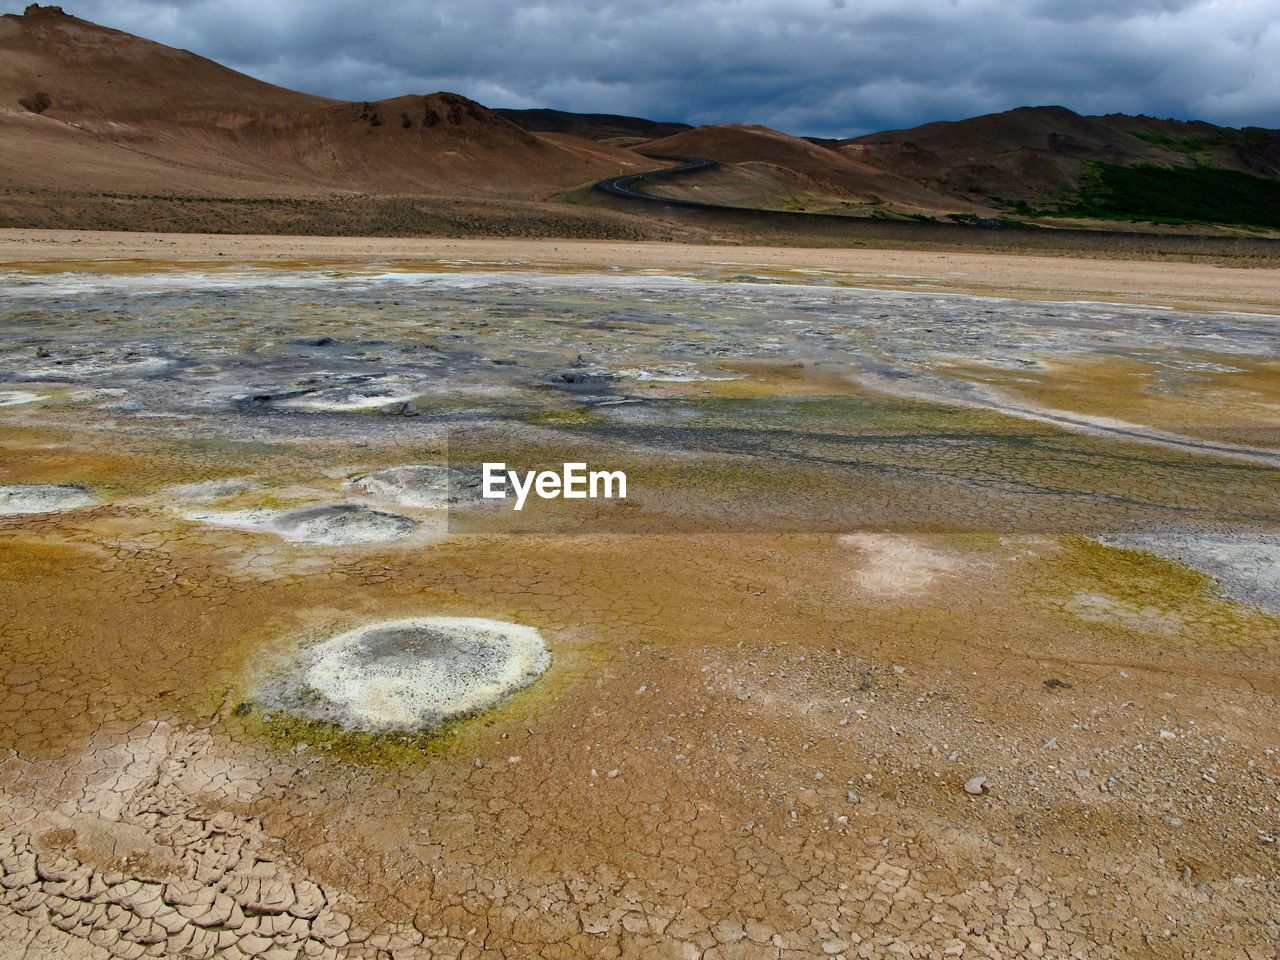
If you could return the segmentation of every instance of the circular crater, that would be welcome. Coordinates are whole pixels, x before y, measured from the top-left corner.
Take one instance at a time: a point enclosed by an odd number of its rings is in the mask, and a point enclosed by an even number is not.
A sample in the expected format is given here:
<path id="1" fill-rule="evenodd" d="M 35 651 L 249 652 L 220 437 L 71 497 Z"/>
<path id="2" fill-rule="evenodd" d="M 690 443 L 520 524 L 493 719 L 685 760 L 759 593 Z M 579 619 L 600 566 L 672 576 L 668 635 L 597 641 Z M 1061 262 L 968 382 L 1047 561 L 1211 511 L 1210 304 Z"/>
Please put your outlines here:
<path id="1" fill-rule="evenodd" d="M 450 719 L 490 708 L 508 695 L 533 683 L 546 669 L 552 659 L 539 632 L 530 626 L 482 618 L 428 617 L 372 623 L 303 648 L 284 674 L 269 681 L 259 695 L 263 705 L 351 729 L 374 731 L 431 729 Z"/>
<path id="2" fill-rule="evenodd" d="M 389 405 L 403 404 L 415 398 L 416 391 L 407 387 L 392 385 L 371 385 L 365 388 L 339 387 L 312 390 L 274 402 L 276 407 L 306 412 L 331 413 L 356 413 L 377 411 Z"/>
<path id="3" fill-rule="evenodd" d="M 345 488 L 355 490 L 368 497 L 406 507 L 425 509 L 443 509 L 475 502 L 478 495 L 477 484 L 469 484 L 467 478 L 445 466 L 428 464 L 412 464 L 393 467 L 354 477 L 344 483 Z"/>
<path id="4" fill-rule="evenodd" d="M 343 546 L 391 541 L 406 538 L 418 527 L 413 519 L 391 512 L 371 509 L 357 504 L 332 504 L 320 504 L 285 510 L 261 509 L 225 511 L 187 512 L 186 517 L 199 522 L 257 532 L 271 533 L 291 541 L 331 546 Z"/>
<path id="5" fill-rule="evenodd" d="M 352 504 L 324 504 L 280 512 L 267 524 L 269 529 L 288 539 L 320 544 L 341 545 L 389 541 L 407 537 L 417 526 L 412 519 L 396 514 Z"/>
<path id="6" fill-rule="evenodd" d="M 75 484 L 19 484 L 15 485 L 0 485 L 0 515 L 23 515 L 62 512 L 90 505 L 96 501 L 94 494 L 86 488 Z"/>

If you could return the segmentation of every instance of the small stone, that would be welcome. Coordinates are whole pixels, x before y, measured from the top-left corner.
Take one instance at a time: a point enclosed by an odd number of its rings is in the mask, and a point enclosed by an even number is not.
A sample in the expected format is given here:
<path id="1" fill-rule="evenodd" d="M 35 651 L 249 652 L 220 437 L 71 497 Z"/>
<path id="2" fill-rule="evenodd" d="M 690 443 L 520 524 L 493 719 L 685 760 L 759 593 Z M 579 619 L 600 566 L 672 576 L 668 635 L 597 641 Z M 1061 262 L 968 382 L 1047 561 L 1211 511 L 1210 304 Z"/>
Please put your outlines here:
<path id="1" fill-rule="evenodd" d="M 964 785 L 964 791 L 969 794 L 975 796 L 984 794 L 988 792 L 987 779 L 983 776 L 975 776 L 967 781 Z"/>
<path id="2" fill-rule="evenodd" d="M 906 668 L 902 666 L 894 664 L 896 665 L 892 665 L 892 671 L 896 674 L 900 675 L 905 673 Z"/>

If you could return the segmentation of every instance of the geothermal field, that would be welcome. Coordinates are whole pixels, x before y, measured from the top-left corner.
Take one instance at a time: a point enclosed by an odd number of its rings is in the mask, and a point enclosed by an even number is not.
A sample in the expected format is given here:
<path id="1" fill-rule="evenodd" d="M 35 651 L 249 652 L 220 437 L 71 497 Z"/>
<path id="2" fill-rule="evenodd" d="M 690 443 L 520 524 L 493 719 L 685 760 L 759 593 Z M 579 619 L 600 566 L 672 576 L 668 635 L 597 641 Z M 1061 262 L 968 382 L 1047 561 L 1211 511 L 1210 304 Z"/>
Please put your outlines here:
<path id="1" fill-rule="evenodd" d="M 1280 315 L 938 294 L 908 275 L 879 291 L 838 270 L 736 265 L 582 270 L 438 260 L 411 264 L 229 266 L 29 264 L 0 277 L 0 956 L 353 958 L 642 957 L 718 960 L 819 957 L 1272 957 L 1280 937 L 1280 669 Z M 626 475 L 625 496 L 514 500 L 485 497 L 484 464 L 520 471 L 586 467 Z"/>

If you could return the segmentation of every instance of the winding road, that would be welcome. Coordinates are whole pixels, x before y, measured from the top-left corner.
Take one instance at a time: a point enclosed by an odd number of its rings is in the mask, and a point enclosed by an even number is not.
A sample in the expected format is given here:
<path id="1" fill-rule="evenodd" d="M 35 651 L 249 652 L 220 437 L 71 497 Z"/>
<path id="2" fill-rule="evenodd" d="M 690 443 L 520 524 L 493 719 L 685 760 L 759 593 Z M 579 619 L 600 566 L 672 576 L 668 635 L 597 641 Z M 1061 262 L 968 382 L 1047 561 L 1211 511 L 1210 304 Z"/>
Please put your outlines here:
<path id="1" fill-rule="evenodd" d="M 605 179 L 595 183 L 594 189 L 605 194 L 627 199 L 661 203 L 665 205 L 708 210 L 736 210 L 747 209 L 675 198 L 668 198 L 647 193 L 637 188 L 640 183 L 701 171 L 714 169 L 719 166 L 718 162 L 704 158 L 681 157 L 653 157 L 680 162 L 675 166 Z"/>
<path id="2" fill-rule="evenodd" d="M 639 188 L 645 183 L 718 168 L 720 163 L 708 158 L 652 155 L 650 159 L 677 161 L 676 165 L 668 167 L 604 179 L 592 185 L 595 191 L 617 198 L 686 209 L 750 216 L 794 223 L 815 223 L 884 224 L 883 220 L 860 215 L 779 210 L 699 201 L 669 197 L 649 193 Z M 969 226 L 997 227 L 999 223 L 993 222 L 968 225 Z M 953 229 L 960 224 L 945 224 Z"/>

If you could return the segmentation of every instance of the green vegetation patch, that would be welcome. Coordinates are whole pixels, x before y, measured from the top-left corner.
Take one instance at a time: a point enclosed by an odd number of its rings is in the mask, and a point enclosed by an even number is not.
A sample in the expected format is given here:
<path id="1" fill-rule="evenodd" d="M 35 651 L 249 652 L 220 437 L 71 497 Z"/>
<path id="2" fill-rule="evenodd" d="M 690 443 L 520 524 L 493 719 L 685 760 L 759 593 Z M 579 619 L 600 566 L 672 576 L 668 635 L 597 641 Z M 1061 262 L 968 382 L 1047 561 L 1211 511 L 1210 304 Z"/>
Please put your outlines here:
<path id="1" fill-rule="evenodd" d="M 428 731 L 371 732 L 345 729 L 336 724 L 293 715 L 278 709 L 266 709 L 247 700 L 238 704 L 227 719 L 246 734 L 272 742 L 295 753 L 311 750 L 351 763 L 384 766 L 416 765 L 431 757 L 448 754 L 466 727 L 475 725 L 476 717 L 459 718 Z"/>
<path id="2" fill-rule="evenodd" d="M 1277 131 L 1256 127 L 1239 129 L 1224 129 L 1217 133 L 1201 137 L 1172 137 L 1153 130 L 1133 129 L 1127 132 L 1138 138 L 1153 145 L 1194 156 L 1205 156 L 1220 147 L 1232 147 L 1248 155 L 1255 156 L 1262 155 L 1278 136 Z"/>
<path id="3" fill-rule="evenodd" d="M 1093 217 L 1105 219 L 1139 219 L 1170 223 L 1210 223 L 1280 229 L 1280 181 L 1258 177 L 1246 173 L 1203 166 L 1169 168 L 1148 164 L 1128 166 L 1100 162 L 1092 164 L 1076 195 L 1068 199 L 1055 211 L 1058 215 Z"/>

